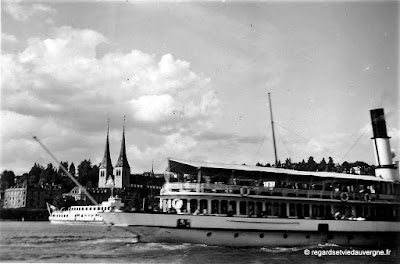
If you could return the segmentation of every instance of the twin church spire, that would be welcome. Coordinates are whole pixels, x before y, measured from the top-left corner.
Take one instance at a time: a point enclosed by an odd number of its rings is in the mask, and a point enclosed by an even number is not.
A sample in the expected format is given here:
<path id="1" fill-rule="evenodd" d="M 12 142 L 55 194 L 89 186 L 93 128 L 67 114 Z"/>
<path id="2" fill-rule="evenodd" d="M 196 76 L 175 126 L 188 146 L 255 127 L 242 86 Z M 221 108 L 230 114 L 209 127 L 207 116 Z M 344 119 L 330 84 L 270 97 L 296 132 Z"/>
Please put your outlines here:
<path id="1" fill-rule="evenodd" d="M 98 188 L 109 188 L 110 182 L 112 182 L 114 188 L 121 188 L 128 187 L 129 183 L 130 169 L 126 154 L 125 135 L 125 115 L 124 117 L 123 130 L 120 154 L 114 169 L 113 167 L 110 154 L 109 139 L 109 119 L 108 122 L 107 131 L 107 135 L 104 154 L 102 162 L 99 168 L 99 177 Z"/>
<path id="2" fill-rule="evenodd" d="M 122 136 L 122 140 L 121 144 L 120 153 L 116 166 L 117 167 L 126 167 L 130 168 L 129 164 L 127 160 L 126 154 L 125 139 L 125 115 L 124 117 L 123 132 Z"/>

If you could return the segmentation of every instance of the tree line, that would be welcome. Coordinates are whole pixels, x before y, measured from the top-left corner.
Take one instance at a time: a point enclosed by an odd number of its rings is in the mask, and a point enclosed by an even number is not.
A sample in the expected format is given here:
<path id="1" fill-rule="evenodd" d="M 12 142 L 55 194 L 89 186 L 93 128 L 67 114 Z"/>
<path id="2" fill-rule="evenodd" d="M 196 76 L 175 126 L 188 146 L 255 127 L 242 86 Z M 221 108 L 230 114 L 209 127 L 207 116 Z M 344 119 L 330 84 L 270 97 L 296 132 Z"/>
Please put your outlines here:
<path id="1" fill-rule="evenodd" d="M 271 165 L 270 163 L 263 164 L 259 162 L 257 162 L 256 166 L 269 167 L 273 167 L 289 169 L 303 171 L 321 171 L 342 173 L 355 174 L 357 170 L 354 168 L 359 168 L 360 174 L 365 175 L 375 175 L 375 165 L 370 165 L 362 161 L 358 161 L 350 163 L 345 161 L 341 164 L 335 163 L 332 157 L 328 157 L 328 161 L 327 163 L 324 157 L 318 164 L 311 155 L 306 162 L 304 159 L 300 162 L 294 162 L 288 157 L 283 164 L 279 159 L 276 165 L 275 164 Z"/>
<path id="2" fill-rule="evenodd" d="M 4 170 L 0 180 L 0 189 L 3 190 L 14 186 L 19 187 L 25 187 L 40 188 L 54 186 L 60 186 L 63 192 L 69 192 L 75 185 L 62 169 L 61 166 L 57 168 L 51 162 L 45 167 L 36 162 L 28 173 L 24 173 L 16 177 L 13 171 Z M 74 176 L 81 185 L 89 187 L 97 187 L 98 183 L 99 167 L 96 165 L 92 165 L 91 161 L 86 159 L 80 163 L 76 169 L 73 161 L 70 165 L 66 160 L 60 163 Z"/>
<path id="3" fill-rule="evenodd" d="M 45 167 L 37 163 L 35 163 L 29 172 L 18 176 L 15 175 L 13 171 L 4 170 L 1 175 L 0 184 L 0 191 L 14 186 L 21 187 L 31 187 L 36 188 L 52 186 L 59 186 L 62 188 L 62 192 L 69 192 L 75 185 L 60 167 L 56 168 L 51 162 Z M 375 167 L 364 162 L 358 161 L 351 163 L 345 161 L 341 164 L 335 163 L 332 157 L 328 157 L 328 162 L 323 158 L 318 164 L 311 155 L 306 162 L 304 159 L 300 162 L 294 162 L 288 157 L 283 164 L 279 159 L 276 165 L 268 163 L 265 164 L 257 162 L 256 166 L 282 168 L 303 171 L 322 171 L 342 173 L 355 174 L 356 172 L 354 168 L 357 167 L 360 169 L 360 174 L 367 175 L 374 175 L 375 171 Z M 96 165 L 92 165 L 91 161 L 86 159 L 80 163 L 76 170 L 74 163 L 69 163 L 66 161 L 60 162 L 72 175 L 74 175 L 80 184 L 89 188 L 98 186 L 99 167 Z"/>

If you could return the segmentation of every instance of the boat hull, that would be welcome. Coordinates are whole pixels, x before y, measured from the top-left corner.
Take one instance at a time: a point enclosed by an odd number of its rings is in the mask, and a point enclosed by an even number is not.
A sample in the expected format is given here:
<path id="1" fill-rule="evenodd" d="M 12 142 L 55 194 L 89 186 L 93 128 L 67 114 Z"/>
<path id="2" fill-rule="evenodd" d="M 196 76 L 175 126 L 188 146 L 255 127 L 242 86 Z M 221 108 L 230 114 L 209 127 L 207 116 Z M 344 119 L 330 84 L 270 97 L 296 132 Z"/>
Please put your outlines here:
<path id="1" fill-rule="evenodd" d="M 242 247 L 283 246 L 302 246 L 324 244 L 329 243 L 344 246 L 398 246 L 400 235 L 399 223 L 383 222 L 326 220 L 306 219 L 257 218 L 183 215 L 165 214 L 125 213 L 106 213 L 102 215 L 106 222 L 130 232 L 138 237 L 139 242 L 191 243 L 212 245 Z"/>
<path id="2" fill-rule="evenodd" d="M 105 222 L 103 221 L 83 221 L 67 220 L 63 221 L 59 220 L 50 220 L 50 223 L 53 224 L 58 224 L 75 225 L 86 225 L 84 224 L 91 225 L 105 225 Z"/>
<path id="3" fill-rule="evenodd" d="M 343 246 L 396 246 L 392 243 L 399 240 L 399 235 L 394 236 L 390 233 L 346 233 L 332 232 L 326 235 L 317 232 L 269 231 L 246 231 L 228 230 L 206 229 L 197 229 L 185 230 L 173 228 L 141 226 L 128 226 L 126 227 L 121 226 L 117 227 L 136 235 L 139 242 L 150 243 L 160 242 L 169 243 L 183 243 L 202 244 L 220 246 L 245 247 L 284 246 L 282 247 L 309 246 L 313 246 L 321 244 L 333 244 Z"/>

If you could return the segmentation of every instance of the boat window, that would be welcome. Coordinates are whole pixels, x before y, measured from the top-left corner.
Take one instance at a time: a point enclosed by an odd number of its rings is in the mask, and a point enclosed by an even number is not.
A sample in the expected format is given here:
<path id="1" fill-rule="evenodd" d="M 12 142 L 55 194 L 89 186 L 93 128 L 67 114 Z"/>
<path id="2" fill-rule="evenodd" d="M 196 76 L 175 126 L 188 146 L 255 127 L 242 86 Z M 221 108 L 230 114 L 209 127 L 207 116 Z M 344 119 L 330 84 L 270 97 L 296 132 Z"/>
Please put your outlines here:
<path id="1" fill-rule="evenodd" d="M 311 206 L 312 210 L 312 217 L 317 217 L 318 213 L 317 215 L 318 208 L 317 210 L 317 205 L 314 204 Z"/>
<path id="2" fill-rule="evenodd" d="M 289 206 L 289 216 L 295 216 L 295 204 L 294 203 L 290 203 Z"/>
<path id="3" fill-rule="evenodd" d="M 352 215 L 352 210 L 351 206 L 347 205 L 345 208 L 345 216 L 348 217 Z"/>
<path id="4" fill-rule="evenodd" d="M 354 216 L 358 217 L 362 217 L 363 215 L 362 211 L 362 207 L 358 205 L 357 205 L 355 209 L 355 211 L 356 215 Z"/>
<path id="5" fill-rule="evenodd" d="M 228 212 L 228 202 L 226 200 L 222 200 L 221 203 L 221 214 L 227 214 Z"/>
<path id="6" fill-rule="evenodd" d="M 267 202 L 266 205 L 266 212 L 264 214 L 268 215 L 266 216 L 271 216 L 272 214 L 272 206 L 271 202 Z"/>
<path id="7" fill-rule="evenodd" d="M 182 199 L 182 205 L 181 210 L 183 213 L 187 213 L 187 209 L 188 201 L 187 199 Z"/>
<path id="8" fill-rule="evenodd" d="M 296 204 L 296 214 L 299 218 L 303 218 L 303 205 L 301 204 Z"/>
<path id="9" fill-rule="evenodd" d="M 254 202 L 250 201 L 249 203 L 248 201 L 248 215 L 253 215 L 256 213 L 254 212 L 255 208 Z"/>
<path id="10" fill-rule="evenodd" d="M 400 209 L 398 206 L 394 208 L 394 216 L 397 221 L 399 221 L 400 217 L 399 218 L 400 214 Z"/>
<path id="11" fill-rule="evenodd" d="M 310 217 L 310 208 L 309 204 L 304 204 L 303 210 L 304 208 L 303 213 L 304 211 L 304 217 Z"/>
<path id="12" fill-rule="evenodd" d="M 279 203 L 275 202 L 273 205 L 273 211 L 272 209 L 273 213 L 273 216 L 279 216 L 279 212 L 280 214 L 279 209 Z"/>
<path id="13" fill-rule="evenodd" d="M 228 214 L 235 215 L 237 214 L 237 210 L 236 201 L 229 201 Z"/>
<path id="14" fill-rule="evenodd" d="M 219 212 L 218 207 L 219 209 L 219 201 L 217 200 L 212 200 L 211 205 L 211 214 L 218 214 Z"/>
<path id="15" fill-rule="evenodd" d="M 326 205 L 326 213 L 325 217 L 328 219 L 332 219 L 333 218 L 332 215 L 332 209 L 330 205 Z"/>
<path id="16" fill-rule="evenodd" d="M 191 213 L 195 213 L 198 208 L 198 204 L 197 206 L 198 201 L 195 199 L 191 199 L 190 202 L 190 211 Z"/>
<path id="17" fill-rule="evenodd" d="M 388 183 L 387 186 L 388 184 L 387 189 L 387 194 L 394 194 L 394 190 L 393 192 L 394 187 L 392 183 Z"/>
<path id="18" fill-rule="evenodd" d="M 373 220 L 376 216 L 376 210 L 374 206 L 372 206 L 368 209 L 371 209 L 369 210 L 370 216 Z"/>
<path id="19" fill-rule="evenodd" d="M 318 216 L 320 217 L 324 217 L 325 215 L 325 209 L 324 205 L 319 205 L 318 208 Z"/>
<path id="20" fill-rule="evenodd" d="M 286 203 L 281 203 L 280 208 L 280 217 L 287 217 L 287 212 Z"/>
<path id="21" fill-rule="evenodd" d="M 208 212 L 208 209 L 207 200 L 203 199 L 201 200 L 200 201 L 200 213 L 205 214 L 209 213 Z"/>
<path id="22" fill-rule="evenodd" d="M 262 210 L 262 204 L 261 202 L 257 202 L 256 205 L 255 209 L 255 213 L 257 216 L 261 216 Z"/>
<path id="23" fill-rule="evenodd" d="M 385 183 L 381 183 L 381 193 L 386 194 L 387 194 L 387 184 Z"/>
<path id="24" fill-rule="evenodd" d="M 239 204 L 239 214 L 242 215 L 246 215 L 247 213 L 246 214 L 247 208 L 246 203 L 245 201 L 241 201 Z"/>
<path id="25" fill-rule="evenodd" d="M 390 207 L 386 207 L 385 210 L 385 217 L 386 215 L 385 219 L 389 220 L 393 220 L 394 215 L 393 213 L 393 209 Z"/>

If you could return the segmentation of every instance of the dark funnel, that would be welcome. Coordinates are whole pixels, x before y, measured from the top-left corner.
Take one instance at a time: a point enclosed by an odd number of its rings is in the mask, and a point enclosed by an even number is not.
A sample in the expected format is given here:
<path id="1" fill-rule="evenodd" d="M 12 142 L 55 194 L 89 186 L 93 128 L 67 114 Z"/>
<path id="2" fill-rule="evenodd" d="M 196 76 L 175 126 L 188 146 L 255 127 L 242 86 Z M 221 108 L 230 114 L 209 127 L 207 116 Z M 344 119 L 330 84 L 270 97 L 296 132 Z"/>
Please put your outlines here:
<path id="1" fill-rule="evenodd" d="M 373 138 L 388 138 L 387 133 L 385 118 L 384 113 L 384 109 L 381 108 L 379 109 L 370 110 L 370 113 L 373 131 Z"/>

